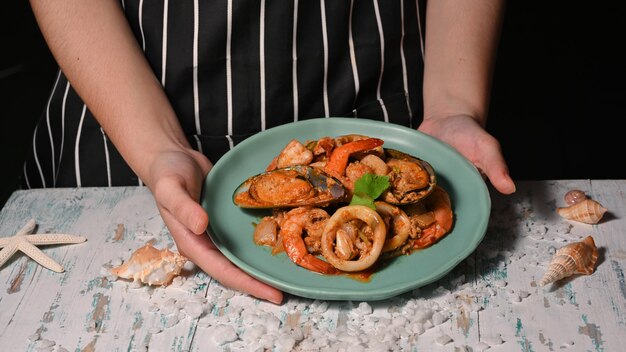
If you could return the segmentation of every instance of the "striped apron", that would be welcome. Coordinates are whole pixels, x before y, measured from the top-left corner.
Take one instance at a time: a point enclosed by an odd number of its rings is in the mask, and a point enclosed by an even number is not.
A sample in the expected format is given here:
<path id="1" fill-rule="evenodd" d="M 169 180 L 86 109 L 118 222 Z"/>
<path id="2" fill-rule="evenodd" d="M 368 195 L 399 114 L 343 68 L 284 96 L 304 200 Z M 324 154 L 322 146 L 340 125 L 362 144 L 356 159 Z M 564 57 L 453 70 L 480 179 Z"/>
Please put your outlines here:
<path id="1" fill-rule="evenodd" d="M 329 117 L 353 117 L 374 119 L 416 128 L 422 117 L 423 37 L 425 5 L 418 0 L 320 0 L 316 1 L 240 0 L 154 0 L 124 0 L 122 6 L 136 38 L 164 89 L 192 146 L 202 152 L 214 163 L 226 152 L 251 135 L 282 124 L 307 119 Z M 63 74 L 59 72 L 49 98 L 33 136 L 32 149 L 25 161 L 22 188 L 142 185 L 141 180 L 133 173 Z"/>

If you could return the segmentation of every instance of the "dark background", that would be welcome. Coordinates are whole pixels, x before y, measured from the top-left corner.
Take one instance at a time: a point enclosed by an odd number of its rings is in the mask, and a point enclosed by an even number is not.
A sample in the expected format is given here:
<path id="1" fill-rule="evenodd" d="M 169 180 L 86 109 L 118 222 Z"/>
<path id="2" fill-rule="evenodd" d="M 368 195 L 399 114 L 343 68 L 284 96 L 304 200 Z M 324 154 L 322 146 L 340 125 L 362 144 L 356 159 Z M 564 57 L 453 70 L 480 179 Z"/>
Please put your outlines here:
<path id="1" fill-rule="evenodd" d="M 555 179 L 626 179 L 625 133 L 623 125 L 626 121 L 626 53 L 626 7 L 623 2 L 540 1 L 508 1 L 496 70 L 488 130 L 500 140 L 514 180 Z M 37 27 L 27 1 L 9 1 L 3 8 L 0 18 L 0 153 L 2 169 L 0 184 L 0 206 L 4 203 L 13 190 L 17 189 L 23 160 L 31 143 L 33 129 L 43 110 L 56 76 L 56 66 Z"/>

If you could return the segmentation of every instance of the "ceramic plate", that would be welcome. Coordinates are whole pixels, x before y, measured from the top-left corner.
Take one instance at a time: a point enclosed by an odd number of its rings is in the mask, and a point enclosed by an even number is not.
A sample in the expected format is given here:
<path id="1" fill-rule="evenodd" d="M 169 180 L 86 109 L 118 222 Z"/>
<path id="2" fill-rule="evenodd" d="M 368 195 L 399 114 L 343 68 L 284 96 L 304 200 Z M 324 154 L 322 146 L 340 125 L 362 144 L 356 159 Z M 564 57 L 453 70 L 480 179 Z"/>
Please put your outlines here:
<path id="1" fill-rule="evenodd" d="M 322 118 L 293 123 L 266 130 L 245 140 L 222 157 L 214 166 L 205 181 L 201 203 L 208 212 L 210 219 L 209 234 L 222 253 L 244 271 L 256 278 L 288 293 L 313 299 L 374 301 L 392 297 L 430 283 L 442 277 L 473 252 L 485 235 L 489 217 L 491 204 L 487 187 L 474 166 L 451 147 L 415 130 L 392 124 L 363 119 L 345 118 Z M 253 223 L 271 212 L 256 210 L 252 211 L 239 208 L 232 203 L 232 195 L 237 186 L 248 177 L 262 172 L 269 163 L 292 138 L 302 141 L 344 134 L 361 134 L 380 138 L 385 141 L 384 147 L 393 148 L 415 156 L 431 163 L 438 175 L 438 181 L 450 194 L 456 221 L 453 230 L 439 242 L 430 247 L 407 256 L 399 257 L 374 274 L 368 282 L 359 281 L 345 276 L 325 276 L 311 272 L 296 265 L 283 253 L 273 256 L 267 247 L 255 245 L 253 241 Z"/>

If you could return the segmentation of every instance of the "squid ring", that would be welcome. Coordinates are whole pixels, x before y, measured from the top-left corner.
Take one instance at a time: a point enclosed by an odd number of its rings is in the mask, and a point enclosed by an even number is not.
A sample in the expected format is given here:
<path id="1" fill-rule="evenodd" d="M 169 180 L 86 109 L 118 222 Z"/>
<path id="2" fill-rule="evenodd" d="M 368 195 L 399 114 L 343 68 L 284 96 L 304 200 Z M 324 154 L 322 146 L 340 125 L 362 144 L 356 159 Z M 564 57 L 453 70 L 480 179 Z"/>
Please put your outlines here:
<path id="1" fill-rule="evenodd" d="M 389 224 L 390 229 L 388 230 L 390 233 L 394 232 L 394 236 L 386 239 L 382 251 L 383 253 L 394 250 L 405 243 L 409 236 L 411 228 L 411 222 L 407 214 L 403 210 L 396 206 L 380 201 L 376 201 L 375 204 L 377 213 L 390 217 Z"/>
<path id="2" fill-rule="evenodd" d="M 321 241 L 322 253 L 326 260 L 337 269 L 348 272 L 353 272 L 367 269 L 375 263 L 381 253 L 386 237 L 387 230 L 384 221 L 376 211 L 368 207 L 360 205 L 353 205 L 340 208 L 332 215 L 325 226 Z M 373 242 L 369 251 L 363 255 L 359 256 L 357 260 L 347 260 L 341 259 L 334 253 L 334 244 L 338 231 L 344 223 L 353 219 L 358 219 L 366 223 L 373 230 Z"/>

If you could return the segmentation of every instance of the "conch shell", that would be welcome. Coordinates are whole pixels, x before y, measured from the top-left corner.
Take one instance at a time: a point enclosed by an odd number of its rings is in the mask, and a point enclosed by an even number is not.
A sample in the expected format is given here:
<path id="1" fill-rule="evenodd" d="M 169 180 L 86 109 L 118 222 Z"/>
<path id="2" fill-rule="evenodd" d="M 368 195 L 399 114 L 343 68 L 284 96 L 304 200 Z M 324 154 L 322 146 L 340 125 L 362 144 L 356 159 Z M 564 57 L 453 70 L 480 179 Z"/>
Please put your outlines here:
<path id="1" fill-rule="evenodd" d="M 557 207 L 557 213 L 565 219 L 591 224 L 597 224 L 601 219 L 607 210 L 601 204 L 594 200 L 588 198 L 567 207 Z"/>
<path id="2" fill-rule="evenodd" d="M 543 286 L 575 274 L 584 274 L 588 275 L 593 273 L 598 257 L 598 250 L 592 237 L 587 235 L 581 242 L 571 243 L 557 250 L 546 272 L 542 278 L 539 284 Z"/>
<path id="3" fill-rule="evenodd" d="M 180 274 L 181 270 L 187 259 L 179 254 L 166 249 L 158 250 L 149 243 L 144 246 L 136 250 L 126 262 L 121 265 L 110 270 L 113 275 L 127 279 L 132 279 L 150 285 L 168 285 L 174 277 Z"/>

